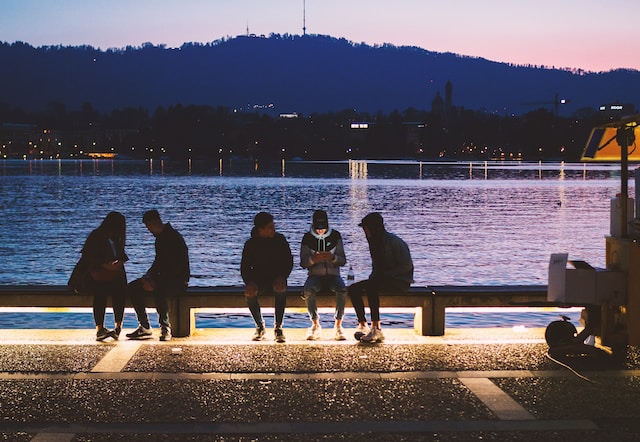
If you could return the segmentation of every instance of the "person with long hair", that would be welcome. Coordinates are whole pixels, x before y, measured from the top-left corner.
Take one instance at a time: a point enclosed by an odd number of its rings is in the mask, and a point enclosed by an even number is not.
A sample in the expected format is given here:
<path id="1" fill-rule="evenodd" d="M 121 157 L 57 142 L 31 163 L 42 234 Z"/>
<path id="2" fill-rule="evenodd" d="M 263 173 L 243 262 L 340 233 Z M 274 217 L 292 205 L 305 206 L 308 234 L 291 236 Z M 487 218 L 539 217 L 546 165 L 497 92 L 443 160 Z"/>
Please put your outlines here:
<path id="1" fill-rule="evenodd" d="M 127 281 L 124 265 L 128 258 L 125 252 L 126 232 L 126 219 L 121 213 L 112 211 L 105 217 L 100 226 L 91 232 L 85 242 L 82 252 L 82 259 L 86 260 L 88 272 L 87 277 L 87 290 L 93 297 L 93 314 L 96 327 L 96 340 L 101 341 L 109 337 L 117 340 L 121 332 L 125 306 Z M 111 296 L 115 327 L 111 330 L 107 329 L 104 324 L 108 296 Z"/>

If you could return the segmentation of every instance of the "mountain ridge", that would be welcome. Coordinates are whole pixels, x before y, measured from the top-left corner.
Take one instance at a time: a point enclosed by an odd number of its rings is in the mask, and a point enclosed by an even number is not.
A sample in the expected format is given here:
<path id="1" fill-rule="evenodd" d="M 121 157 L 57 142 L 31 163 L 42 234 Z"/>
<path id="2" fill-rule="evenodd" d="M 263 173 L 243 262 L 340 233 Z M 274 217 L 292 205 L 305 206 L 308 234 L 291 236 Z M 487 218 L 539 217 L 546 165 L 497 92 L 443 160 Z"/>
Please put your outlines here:
<path id="1" fill-rule="evenodd" d="M 5 68 L 0 70 L 0 82 L 5 85 L 0 93 L 0 103 L 29 111 L 44 109 L 51 102 L 61 103 L 70 108 L 79 108 L 84 102 L 103 112 L 128 107 L 154 109 L 160 106 L 199 104 L 265 112 L 306 114 L 356 109 L 360 112 L 383 113 L 410 108 L 429 110 L 436 95 L 445 96 L 445 83 L 452 83 L 452 106 L 502 115 L 521 115 L 538 107 L 552 109 L 556 95 L 569 101 L 557 108 L 560 114 L 567 116 L 584 109 L 596 110 L 599 105 L 607 103 L 640 103 L 640 71 L 626 69 L 598 72 L 515 65 L 449 53 L 439 53 L 416 47 L 390 45 L 370 46 L 328 36 L 314 35 L 298 36 L 273 34 L 268 37 L 237 36 L 206 43 L 186 43 L 178 49 L 152 45 L 102 50 L 87 46 L 49 46 L 36 48 L 24 43 L 0 43 L 0 56 Z"/>

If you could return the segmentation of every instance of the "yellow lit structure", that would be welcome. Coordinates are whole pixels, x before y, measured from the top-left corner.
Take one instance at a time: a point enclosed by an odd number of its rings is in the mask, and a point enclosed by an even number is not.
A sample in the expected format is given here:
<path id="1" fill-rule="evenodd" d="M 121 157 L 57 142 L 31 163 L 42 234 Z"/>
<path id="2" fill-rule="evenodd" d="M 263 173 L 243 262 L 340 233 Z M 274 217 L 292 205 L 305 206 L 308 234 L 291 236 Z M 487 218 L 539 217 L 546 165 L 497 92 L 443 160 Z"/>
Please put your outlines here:
<path id="1" fill-rule="evenodd" d="M 586 161 L 613 162 L 622 161 L 626 150 L 627 161 L 640 161 L 640 149 L 636 149 L 640 141 L 640 114 L 628 117 L 621 120 L 596 127 L 592 130 L 582 155 L 581 161 Z M 624 143 L 626 149 L 621 148 Z"/>
<path id="2" fill-rule="evenodd" d="M 90 152 L 86 155 L 93 159 L 114 159 L 117 155 L 116 153 L 102 152 Z"/>

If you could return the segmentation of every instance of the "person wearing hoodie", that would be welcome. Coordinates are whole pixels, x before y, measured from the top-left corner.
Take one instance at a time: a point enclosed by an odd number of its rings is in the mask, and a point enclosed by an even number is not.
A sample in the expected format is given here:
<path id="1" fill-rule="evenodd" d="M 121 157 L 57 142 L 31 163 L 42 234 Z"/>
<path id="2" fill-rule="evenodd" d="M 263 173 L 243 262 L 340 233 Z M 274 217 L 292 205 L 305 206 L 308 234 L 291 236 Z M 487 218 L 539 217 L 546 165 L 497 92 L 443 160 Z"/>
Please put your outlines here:
<path id="1" fill-rule="evenodd" d="M 316 210 L 313 214 L 311 227 L 303 236 L 300 249 L 300 266 L 308 270 L 308 276 L 303 289 L 303 293 L 306 305 L 312 325 L 307 332 L 306 340 L 316 340 L 321 338 L 322 331 L 317 310 L 316 295 L 320 290 L 328 290 L 336 294 L 336 304 L 334 318 L 334 331 L 336 340 L 346 340 L 342 326 L 347 293 L 347 289 L 340 275 L 340 267 L 345 265 L 346 260 L 341 233 L 329 226 L 327 213 L 322 210 Z"/>
<path id="2" fill-rule="evenodd" d="M 380 327 L 379 300 L 379 293 L 385 291 L 407 291 L 413 281 L 413 275 L 414 269 L 408 245 L 402 239 L 385 229 L 383 218 L 378 212 L 371 212 L 364 217 L 359 225 L 363 229 L 368 242 L 372 261 L 372 271 L 368 279 L 355 283 L 349 287 L 348 292 L 359 323 L 356 335 L 362 334 L 361 341 L 366 342 L 380 342 L 385 339 Z M 363 300 L 364 295 L 368 297 L 371 319 L 371 329 L 367 325 Z"/>
<path id="3" fill-rule="evenodd" d="M 293 269 L 293 257 L 288 243 L 284 235 L 276 232 L 273 217 L 269 212 L 259 212 L 255 217 L 250 239 L 245 242 L 242 254 L 240 270 L 242 278 L 245 284 L 245 297 L 252 316 L 256 324 L 256 330 L 253 337 L 255 341 L 264 340 L 265 330 L 265 325 L 258 299 L 263 293 L 273 293 L 275 297 L 275 311 L 274 332 L 276 342 L 282 343 L 286 341 L 282 329 L 286 300 L 287 279 Z"/>

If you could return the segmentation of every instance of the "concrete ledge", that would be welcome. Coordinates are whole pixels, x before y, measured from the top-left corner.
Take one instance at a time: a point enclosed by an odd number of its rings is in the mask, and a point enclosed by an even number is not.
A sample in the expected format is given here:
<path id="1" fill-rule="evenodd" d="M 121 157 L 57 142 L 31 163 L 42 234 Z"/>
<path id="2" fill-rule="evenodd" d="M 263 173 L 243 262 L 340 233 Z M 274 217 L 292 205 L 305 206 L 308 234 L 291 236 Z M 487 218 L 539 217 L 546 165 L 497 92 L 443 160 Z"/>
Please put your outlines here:
<path id="1" fill-rule="evenodd" d="M 530 305 L 535 306 L 546 302 L 547 286 L 515 285 L 517 286 L 412 286 L 408 292 L 384 293 L 380 295 L 380 306 L 385 307 L 415 307 L 414 330 L 421 336 L 443 336 L 445 327 L 445 311 L 446 307 L 523 306 Z M 190 287 L 185 294 L 170 300 L 170 311 L 173 335 L 177 337 L 191 336 L 195 329 L 195 308 L 246 308 L 246 302 L 242 286 L 218 286 L 216 287 Z M 92 296 L 75 294 L 67 286 L 54 286 L 15 285 L 11 286 L 0 286 L 0 307 L 92 307 Z M 288 289 L 287 307 L 306 307 L 302 295 L 302 286 L 293 286 Z M 336 296 L 329 292 L 318 293 L 317 301 L 318 307 L 334 307 Z M 262 296 L 260 302 L 262 306 L 273 306 L 275 302 L 274 296 Z M 154 306 L 152 298 L 148 297 L 145 305 Z"/>

